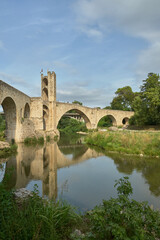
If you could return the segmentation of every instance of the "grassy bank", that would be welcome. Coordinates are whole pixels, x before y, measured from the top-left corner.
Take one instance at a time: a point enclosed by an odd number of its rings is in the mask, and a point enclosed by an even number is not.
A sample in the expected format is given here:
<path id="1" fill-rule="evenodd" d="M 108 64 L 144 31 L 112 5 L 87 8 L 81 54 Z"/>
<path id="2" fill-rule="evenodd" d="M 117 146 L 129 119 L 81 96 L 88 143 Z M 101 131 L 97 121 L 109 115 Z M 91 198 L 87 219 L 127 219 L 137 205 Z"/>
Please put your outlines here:
<path id="1" fill-rule="evenodd" d="M 11 148 L 5 148 L 0 150 L 0 158 L 6 158 L 10 156 L 15 155 L 17 152 L 17 145 L 14 144 L 9 147 Z"/>
<path id="2" fill-rule="evenodd" d="M 98 132 L 92 133 L 85 138 L 86 143 L 92 145 L 97 146 L 105 150 L 110 151 L 115 151 L 120 153 L 135 154 L 141 154 L 151 156 L 160 156 L 160 133 L 158 132 L 151 132 L 153 133 L 147 132 L 141 132 L 123 131 L 120 131 L 116 132 Z"/>
<path id="3" fill-rule="evenodd" d="M 43 145 L 44 143 L 44 138 L 42 137 L 37 138 L 35 137 L 29 138 L 31 137 L 28 137 L 24 139 L 24 144 L 26 145 L 30 145 L 28 146 L 33 145 L 38 145 L 36 144 Z"/>
<path id="4" fill-rule="evenodd" d="M 107 240 L 115 239 L 119 240 L 130 239 L 146 240 L 151 239 L 159 239 L 160 235 L 160 213 L 151 209 L 147 203 L 139 202 L 129 198 L 132 193 L 132 188 L 127 176 L 118 180 L 115 185 L 117 189 L 118 195 L 116 199 L 104 200 L 100 206 L 97 206 L 92 210 L 83 215 L 77 214 L 74 209 L 74 208 L 65 203 L 45 201 L 38 196 L 36 190 L 33 195 L 24 201 L 22 201 L 17 204 L 14 199 L 12 192 L 5 190 L 5 184 L 0 184 L 0 240 L 12 239 L 19 240 L 23 239 L 28 240 L 32 239 L 77 240 L 85 239 L 86 240 L 101 240 L 109 239 Z"/>

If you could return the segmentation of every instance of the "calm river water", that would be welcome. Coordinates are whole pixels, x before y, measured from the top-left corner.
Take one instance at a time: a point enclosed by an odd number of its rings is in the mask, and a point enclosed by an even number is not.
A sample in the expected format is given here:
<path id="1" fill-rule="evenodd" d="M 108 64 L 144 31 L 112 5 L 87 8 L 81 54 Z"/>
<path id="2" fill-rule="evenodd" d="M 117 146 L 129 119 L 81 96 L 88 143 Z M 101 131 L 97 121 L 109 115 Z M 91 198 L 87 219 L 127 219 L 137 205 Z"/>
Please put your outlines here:
<path id="1" fill-rule="evenodd" d="M 63 138 L 57 143 L 47 143 L 45 146 L 27 147 L 22 144 L 18 144 L 18 153 L 16 157 L 12 157 L 4 164 L 2 169 L 0 169 L 0 181 L 3 181 L 12 167 L 12 173 L 13 173 L 8 185 L 9 188 L 25 188 L 30 190 L 34 190 L 34 185 L 37 184 L 40 195 L 48 198 L 61 199 L 66 200 L 73 205 L 78 207 L 82 211 L 88 210 L 101 203 L 103 199 L 108 199 L 111 197 L 116 197 L 116 189 L 114 188 L 115 180 L 128 175 L 133 188 L 133 198 L 140 201 L 147 201 L 155 207 L 153 208 L 160 208 L 160 159 L 140 158 L 130 157 L 118 154 L 110 154 L 106 155 L 102 152 L 92 149 L 81 143 L 81 139 L 69 139 Z"/>

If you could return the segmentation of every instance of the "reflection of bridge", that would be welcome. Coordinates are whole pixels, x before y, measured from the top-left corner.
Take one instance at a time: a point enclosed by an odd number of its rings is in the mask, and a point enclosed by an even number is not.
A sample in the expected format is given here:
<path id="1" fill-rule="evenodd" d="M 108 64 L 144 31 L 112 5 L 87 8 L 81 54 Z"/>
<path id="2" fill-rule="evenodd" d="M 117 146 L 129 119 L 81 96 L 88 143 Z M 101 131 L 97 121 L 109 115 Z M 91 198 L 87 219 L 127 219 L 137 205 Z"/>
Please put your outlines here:
<path id="1" fill-rule="evenodd" d="M 93 129 L 97 128 L 98 123 L 102 117 L 107 116 L 111 118 L 113 125 L 120 126 L 127 123 L 128 119 L 133 116 L 134 112 L 104 109 L 94 108 L 85 107 L 77 104 L 63 103 L 56 101 L 56 73 L 48 71 L 47 76 L 43 76 L 41 73 L 41 97 L 35 98 L 31 98 L 23 93 L 14 88 L 0 80 L 0 103 L 2 106 L 5 114 L 6 124 L 7 129 L 6 133 L 8 140 L 14 139 L 18 142 L 22 141 L 28 136 L 39 136 L 41 135 L 45 137 L 47 135 L 53 136 L 58 133 L 57 128 L 59 121 L 64 114 L 69 111 L 73 110 L 79 114 L 84 120 L 88 129 Z"/>
<path id="2" fill-rule="evenodd" d="M 91 158 L 95 158 L 103 154 L 98 153 L 94 150 L 89 149 L 85 146 L 81 144 L 81 151 L 76 157 L 76 159 L 71 159 L 69 158 L 61 152 L 57 144 L 53 143 L 40 148 L 35 149 L 35 147 L 27 147 L 22 144 L 18 144 L 18 154 L 14 159 L 13 157 L 7 162 L 6 171 L 6 175 L 8 170 L 12 167 L 16 168 L 15 169 L 13 176 L 10 182 L 10 187 L 18 189 L 19 188 L 26 187 L 31 180 L 42 180 L 42 188 L 43 195 L 49 195 L 50 198 L 56 198 L 57 194 L 57 169 L 68 167 L 87 160 Z"/>

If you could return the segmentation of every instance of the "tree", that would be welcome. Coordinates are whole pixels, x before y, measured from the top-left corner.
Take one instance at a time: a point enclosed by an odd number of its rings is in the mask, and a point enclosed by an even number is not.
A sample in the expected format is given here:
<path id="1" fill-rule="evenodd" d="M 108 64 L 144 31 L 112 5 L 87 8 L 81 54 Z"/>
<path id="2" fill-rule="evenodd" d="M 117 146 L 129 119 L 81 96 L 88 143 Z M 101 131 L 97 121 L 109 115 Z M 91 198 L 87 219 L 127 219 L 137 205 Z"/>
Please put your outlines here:
<path id="1" fill-rule="evenodd" d="M 133 108 L 135 112 L 135 115 L 131 118 L 130 122 L 131 124 L 140 125 L 155 125 L 160 124 L 160 84 L 159 75 L 154 73 L 149 73 L 147 79 L 145 80 L 143 80 L 143 84 L 140 88 L 140 91 L 139 96 L 136 96 L 133 102 Z"/>
<path id="2" fill-rule="evenodd" d="M 114 97 L 111 103 L 111 109 L 118 110 L 123 110 L 128 111 L 132 110 L 132 103 L 134 99 L 135 95 L 130 86 L 126 86 L 122 88 L 118 88 L 116 92 L 115 91 L 116 97 Z"/>

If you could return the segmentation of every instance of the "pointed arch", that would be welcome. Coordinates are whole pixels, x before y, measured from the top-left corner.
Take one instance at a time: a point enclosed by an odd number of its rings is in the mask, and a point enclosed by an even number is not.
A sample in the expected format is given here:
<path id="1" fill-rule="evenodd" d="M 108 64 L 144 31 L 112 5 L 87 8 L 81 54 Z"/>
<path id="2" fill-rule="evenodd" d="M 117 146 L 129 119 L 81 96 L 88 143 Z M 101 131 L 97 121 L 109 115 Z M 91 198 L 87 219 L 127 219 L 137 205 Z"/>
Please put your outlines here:
<path id="1" fill-rule="evenodd" d="M 49 116 L 49 110 L 47 106 L 45 105 L 43 105 L 43 130 L 47 130 L 48 128 L 48 126 L 49 122 L 48 124 Z"/>
<path id="2" fill-rule="evenodd" d="M 43 80 L 43 88 L 48 86 L 48 79 L 47 78 L 43 78 L 42 82 Z"/>
<path id="3" fill-rule="evenodd" d="M 47 88 L 43 88 L 42 95 L 42 97 L 44 101 L 48 101 L 48 89 Z"/>
<path id="4" fill-rule="evenodd" d="M 30 116 L 30 107 L 28 103 L 25 104 L 24 113 L 24 118 L 29 118 Z"/>

